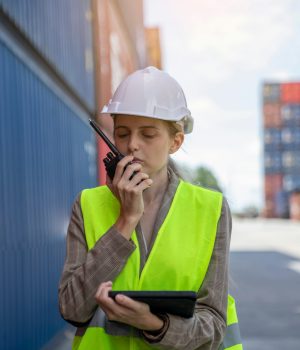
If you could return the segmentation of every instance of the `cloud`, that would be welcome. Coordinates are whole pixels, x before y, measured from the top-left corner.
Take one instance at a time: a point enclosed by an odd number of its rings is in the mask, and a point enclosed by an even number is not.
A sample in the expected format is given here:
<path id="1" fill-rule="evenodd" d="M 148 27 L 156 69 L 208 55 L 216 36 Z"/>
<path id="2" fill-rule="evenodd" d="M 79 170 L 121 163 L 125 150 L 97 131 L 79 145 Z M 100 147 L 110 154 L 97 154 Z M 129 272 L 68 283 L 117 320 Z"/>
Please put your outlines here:
<path id="1" fill-rule="evenodd" d="M 147 23 L 161 26 L 161 33 L 164 68 L 180 82 L 186 94 L 189 107 L 195 119 L 194 133 L 186 137 L 184 150 L 177 153 L 175 159 L 193 166 L 203 164 L 212 169 L 223 184 L 227 195 L 236 209 L 252 203 L 262 206 L 262 166 L 261 113 L 258 101 L 261 91 L 261 81 L 265 79 L 294 80 L 295 72 L 291 67 L 293 57 L 300 57 L 300 48 L 295 42 L 299 36 L 299 24 L 300 2 L 296 0 L 225 0 L 191 0 L 187 1 L 165 0 L 146 0 L 145 12 Z M 300 72 L 298 63 L 294 63 L 298 76 Z M 290 48 L 288 60 L 286 53 L 287 48 Z"/>
<path id="2" fill-rule="evenodd" d="M 171 68 L 176 60 L 186 64 L 191 70 L 191 74 L 196 75 L 200 79 L 215 82 L 223 81 L 234 73 L 237 67 L 241 70 L 254 70 L 261 69 L 267 66 L 272 58 L 293 35 L 291 24 L 293 16 L 288 10 L 295 1 L 267 0 L 263 1 L 257 0 L 230 0 L 224 1 L 200 0 L 191 0 L 187 2 L 170 0 L 165 0 L 163 6 L 160 10 L 161 21 L 165 20 L 164 12 L 172 9 L 168 16 L 170 25 L 164 27 L 163 43 L 165 48 L 166 60 Z"/>
<path id="3" fill-rule="evenodd" d="M 295 79 L 294 78 L 293 74 L 287 70 L 282 69 L 282 70 L 273 71 L 271 74 L 266 74 L 265 80 L 267 81 L 269 80 L 281 82 L 291 81 Z"/>

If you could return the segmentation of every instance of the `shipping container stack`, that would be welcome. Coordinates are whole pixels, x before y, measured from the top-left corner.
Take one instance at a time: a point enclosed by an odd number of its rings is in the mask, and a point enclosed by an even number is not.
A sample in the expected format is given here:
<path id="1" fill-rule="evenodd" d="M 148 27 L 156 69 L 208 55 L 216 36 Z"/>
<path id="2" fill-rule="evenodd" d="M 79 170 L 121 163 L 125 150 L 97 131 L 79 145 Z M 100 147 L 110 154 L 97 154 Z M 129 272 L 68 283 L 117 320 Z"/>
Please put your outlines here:
<path id="1" fill-rule="evenodd" d="M 300 220 L 300 83 L 295 82 L 289 83 L 265 83 L 263 87 L 264 150 L 264 185 L 265 205 L 264 216 L 268 218 L 288 218 Z"/>
<path id="2" fill-rule="evenodd" d="M 72 203 L 83 188 L 97 186 L 96 147 L 94 134 L 87 122 L 95 110 L 93 51 L 91 12 L 90 0 L 39 1 L 23 0 L 8 1 L 0 0 L 0 189 L 1 193 L 0 206 L 1 238 L 0 291 L 0 349 L 19 349 L 30 350 L 43 348 L 56 334 L 61 333 L 66 325 L 59 314 L 57 289 L 66 251 L 65 239 Z"/>
<path id="3" fill-rule="evenodd" d="M 58 344 L 60 338 L 67 338 L 66 325 L 59 314 L 57 288 L 64 261 L 66 246 L 65 240 L 72 204 L 82 189 L 96 186 L 105 182 L 106 174 L 102 160 L 109 149 L 97 138 L 88 123 L 110 98 L 112 93 L 123 78 L 136 69 L 146 66 L 148 61 L 143 20 L 143 0 L 117 1 L 103 0 L 13 0 L 0 0 L 0 189 L 1 193 L 0 206 L 1 238 L 0 291 L 0 349 L 22 349 L 27 350 L 69 348 L 68 344 Z M 112 134 L 112 118 L 107 116 L 96 119 L 108 135 Z"/>

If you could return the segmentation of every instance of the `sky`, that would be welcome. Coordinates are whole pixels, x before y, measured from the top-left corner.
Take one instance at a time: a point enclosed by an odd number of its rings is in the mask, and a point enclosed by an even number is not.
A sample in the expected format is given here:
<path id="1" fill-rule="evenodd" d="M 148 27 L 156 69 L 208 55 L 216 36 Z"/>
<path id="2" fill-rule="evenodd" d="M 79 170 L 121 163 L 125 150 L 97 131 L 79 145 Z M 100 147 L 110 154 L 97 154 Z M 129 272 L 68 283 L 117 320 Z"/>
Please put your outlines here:
<path id="1" fill-rule="evenodd" d="M 233 211 L 239 211 L 252 204 L 260 209 L 264 206 L 263 191 L 263 154 L 262 101 L 261 96 L 263 82 L 300 81 L 300 0 L 186 0 L 144 0 L 144 16 L 146 26 L 160 26 L 163 68 L 180 83 L 186 95 L 188 106 L 194 118 L 194 132 L 186 137 L 183 149 L 177 153 L 174 159 L 187 166 L 194 167 L 202 165 L 208 167 L 216 176 Z"/>

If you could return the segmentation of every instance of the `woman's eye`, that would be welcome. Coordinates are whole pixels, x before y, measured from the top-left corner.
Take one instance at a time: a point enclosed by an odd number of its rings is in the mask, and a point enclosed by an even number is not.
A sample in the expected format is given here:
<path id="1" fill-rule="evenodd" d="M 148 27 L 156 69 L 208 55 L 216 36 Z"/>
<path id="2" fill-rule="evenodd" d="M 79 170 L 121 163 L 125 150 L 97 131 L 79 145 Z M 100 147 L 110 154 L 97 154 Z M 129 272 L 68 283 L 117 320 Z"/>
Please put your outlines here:
<path id="1" fill-rule="evenodd" d="M 142 135 L 146 138 L 154 138 L 155 136 L 155 134 L 144 134 Z"/>
<path id="2" fill-rule="evenodd" d="M 128 134 L 127 133 L 123 133 L 121 134 L 117 134 L 116 137 L 120 138 L 124 138 L 128 136 Z"/>

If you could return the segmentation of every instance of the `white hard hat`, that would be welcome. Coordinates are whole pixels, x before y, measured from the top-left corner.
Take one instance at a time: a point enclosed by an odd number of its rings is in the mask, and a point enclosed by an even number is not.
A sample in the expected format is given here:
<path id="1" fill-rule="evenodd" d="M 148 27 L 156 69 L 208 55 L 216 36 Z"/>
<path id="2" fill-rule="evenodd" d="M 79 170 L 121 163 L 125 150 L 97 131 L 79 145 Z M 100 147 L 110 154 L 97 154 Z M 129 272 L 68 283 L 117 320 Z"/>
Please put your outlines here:
<path id="1" fill-rule="evenodd" d="M 148 117 L 171 121 L 179 122 L 179 124 L 183 124 L 184 134 L 192 133 L 193 127 L 193 119 L 187 105 L 184 93 L 178 82 L 168 74 L 154 67 L 151 66 L 144 69 L 134 72 L 121 82 L 108 104 L 103 108 L 101 113 L 134 115 Z"/>

